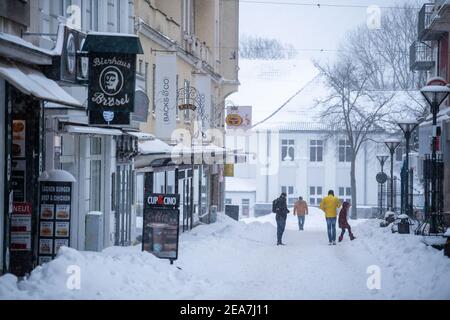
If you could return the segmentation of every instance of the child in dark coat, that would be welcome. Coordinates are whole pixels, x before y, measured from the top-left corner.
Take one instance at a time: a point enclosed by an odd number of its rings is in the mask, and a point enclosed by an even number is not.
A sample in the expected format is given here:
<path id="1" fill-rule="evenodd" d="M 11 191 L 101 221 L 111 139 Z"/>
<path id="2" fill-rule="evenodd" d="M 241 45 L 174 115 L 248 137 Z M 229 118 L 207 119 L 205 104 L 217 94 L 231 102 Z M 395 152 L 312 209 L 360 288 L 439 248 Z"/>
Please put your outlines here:
<path id="1" fill-rule="evenodd" d="M 348 229 L 350 238 L 352 240 L 356 239 L 355 238 L 351 230 L 351 228 L 347 220 L 348 210 L 350 207 L 350 203 L 348 202 L 344 202 L 340 211 L 338 220 L 339 228 L 341 228 L 341 234 L 338 239 L 340 243 L 341 242 L 345 233 L 345 230 Z"/>

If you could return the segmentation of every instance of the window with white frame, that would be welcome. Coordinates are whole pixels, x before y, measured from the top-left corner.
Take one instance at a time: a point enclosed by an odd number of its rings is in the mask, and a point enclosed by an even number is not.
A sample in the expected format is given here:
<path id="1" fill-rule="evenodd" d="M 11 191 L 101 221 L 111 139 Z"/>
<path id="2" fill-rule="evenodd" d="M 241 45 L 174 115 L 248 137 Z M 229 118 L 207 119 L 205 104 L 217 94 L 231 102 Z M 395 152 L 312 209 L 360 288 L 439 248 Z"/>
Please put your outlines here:
<path id="1" fill-rule="evenodd" d="M 323 188 L 320 186 L 310 186 L 309 189 L 309 204 L 313 206 L 319 206 L 323 198 Z"/>
<path id="2" fill-rule="evenodd" d="M 87 2 L 86 13 L 86 18 L 85 22 L 82 23 L 83 27 L 85 30 L 94 31 L 98 31 L 98 19 L 99 5 L 98 0 L 91 0 Z"/>
<path id="3" fill-rule="evenodd" d="M 287 203 L 288 205 L 292 205 L 295 204 L 296 200 L 296 198 L 294 194 L 294 187 L 292 186 L 282 186 L 281 188 L 281 192 L 284 193 L 286 193 L 287 197 Z"/>
<path id="4" fill-rule="evenodd" d="M 351 145 L 349 140 L 345 139 L 340 139 L 338 145 L 339 158 L 339 162 L 351 162 L 352 156 L 352 150 Z"/>
<path id="5" fill-rule="evenodd" d="M 351 203 L 351 188 L 349 187 L 339 187 L 339 198 L 343 201 L 345 201 Z"/>
<path id="6" fill-rule="evenodd" d="M 323 160 L 323 140 L 310 140 L 310 161 L 313 162 L 322 162 Z"/>
<path id="7" fill-rule="evenodd" d="M 291 161 L 295 160 L 295 141 L 292 139 L 282 139 L 281 153 L 282 155 L 282 161 Z"/>

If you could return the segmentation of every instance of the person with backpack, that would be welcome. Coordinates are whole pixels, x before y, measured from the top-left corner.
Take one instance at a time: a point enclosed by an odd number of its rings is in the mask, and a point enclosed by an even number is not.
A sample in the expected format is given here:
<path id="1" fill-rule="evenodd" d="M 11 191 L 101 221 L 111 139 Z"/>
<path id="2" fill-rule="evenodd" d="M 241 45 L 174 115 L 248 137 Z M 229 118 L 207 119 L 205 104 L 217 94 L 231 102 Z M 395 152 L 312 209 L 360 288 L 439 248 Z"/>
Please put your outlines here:
<path id="1" fill-rule="evenodd" d="M 329 189 L 328 196 L 322 199 L 320 205 L 320 209 L 324 211 L 326 219 L 327 225 L 327 230 L 329 242 L 329 245 L 336 245 L 336 227 L 337 209 L 341 207 L 340 200 L 334 196 L 334 191 Z"/>
<path id="2" fill-rule="evenodd" d="M 341 242 L 345 233 L 346 228 L 349 232 L 350 240 L 354 240 L 355 238 L 351 230 L 351 228 L 349 224 L 347 219 L 348 213 L 348 211 L 350 207 L 350 203 L 346 201 L 342 204 L 342 208 L 340 211 L 338 220 L 339 228 L 341 228 L 341 234 L 338 239 L 339 242 Z"/>
<path id="3" fill-rule="evenodd" d="M 294 207 L 293 215 L 298 217 L 299 229 L 300 231 L 304 230 L 305 215 L 309 214 L 308 213 L 308 206 L 305 200 L 300 196 L 298 200 L 295 204 Z"/>
<path id="4" fill-rule="evenodd" d="M 284 232 L 286 224 L 287 216 L 289 212 L 287 206 L 286 193 L 282 192 L 284 193 L 281 193 L 280 197 L 274 200 L 272 208 L 274 213 L 276 214 L 277 230 L 277 245 L 285 245 L 282 241 L 282 236 Z"/>

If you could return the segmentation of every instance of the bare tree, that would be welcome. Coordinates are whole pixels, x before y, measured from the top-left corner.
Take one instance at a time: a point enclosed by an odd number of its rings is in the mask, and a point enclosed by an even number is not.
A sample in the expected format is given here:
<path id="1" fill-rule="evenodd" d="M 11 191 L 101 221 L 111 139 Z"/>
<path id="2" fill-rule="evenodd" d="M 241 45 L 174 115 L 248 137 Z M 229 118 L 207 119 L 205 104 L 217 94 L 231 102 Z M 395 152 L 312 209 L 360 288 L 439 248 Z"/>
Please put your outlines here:
<path id="1" fill-rule="evenodd" d="M 409 49 L 411 45 L 417 38 L 418 10 L 419 2 L 413 3 L 409 2 L 392 8 L 384 8 L 381 14 L 380 29 L 369 29 L 366 24 L 361 25 L 349 33 L 342 45 L 342 51 L 356 63 L 360 65 L 367 74 L 368 85 L 373 89 L 378 90 L 407 90 L 416 89 L 424 79 L 423 73 L 415 73 L 410 70 L 409 66 Z"/>
<path id="2" fill-rule="evenodd" d="M 344 135 L 349 142 L 351 149 L 351 166 L 350 175 L 351 181 L 352 203 L 353 203 L 351 217 L 356 220 L 357 216 L 356 206 L 357 200 L 356 167 L 356 158 L 361 148 L 370 138 L 371 133 L 382 130 L 383 123 L 387 118 L 389 114 L 389 102 L 393 99 L 394 93 L 386 93 L 370 90 L 370 75 L 359 67 L 352 60 L 347 57 L 343 57 L 335 63 L 331 65 L 322 65 L 316 62 L 315 65 L 320 71 L 331 93 L 322 100 L 318 101 L 318 105 L 321 109 L 321 118 L 327 125 L 330 129 L 330 135 L 340 134 Z"/>

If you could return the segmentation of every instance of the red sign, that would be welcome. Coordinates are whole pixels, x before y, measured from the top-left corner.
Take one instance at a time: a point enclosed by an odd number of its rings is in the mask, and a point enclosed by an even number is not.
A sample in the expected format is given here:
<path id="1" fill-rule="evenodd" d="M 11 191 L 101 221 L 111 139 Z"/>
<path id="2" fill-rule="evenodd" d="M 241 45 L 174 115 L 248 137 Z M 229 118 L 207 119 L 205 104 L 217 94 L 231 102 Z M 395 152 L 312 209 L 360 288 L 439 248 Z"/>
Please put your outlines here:
<path id="1" fill-rule="evenodd" d="M 14 202 L 13 205 L 13 214 L 20 215 L 31 215 L 32 213 L 32 207 L 30 203 L 24 203 Z"/>

